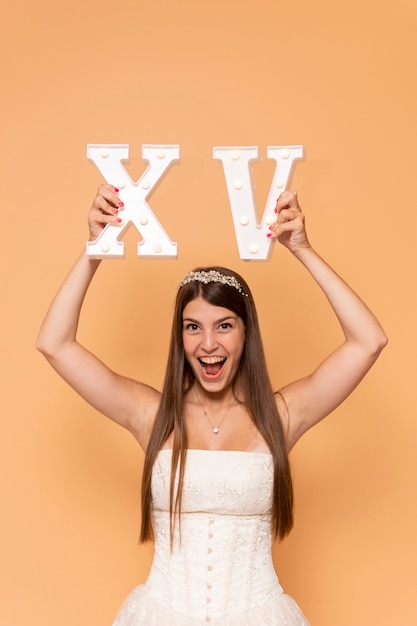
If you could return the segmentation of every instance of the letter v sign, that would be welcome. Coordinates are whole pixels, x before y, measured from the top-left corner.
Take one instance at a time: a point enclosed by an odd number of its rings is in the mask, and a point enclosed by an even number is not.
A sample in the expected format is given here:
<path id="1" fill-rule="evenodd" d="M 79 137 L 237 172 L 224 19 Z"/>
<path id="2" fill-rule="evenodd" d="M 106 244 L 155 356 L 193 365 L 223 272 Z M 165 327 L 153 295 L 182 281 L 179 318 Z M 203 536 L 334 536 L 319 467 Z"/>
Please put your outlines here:
<path id="1" fill-rule="evenodd" d="M 223 165 L 240 258 L 244 260 L 268 260 L 271 250 L 271 241 L 266 237 L 267 231 L 264 227 L 272 224 L 275 219 L 274 210 L 277 197 L 287 186 L 294 162 L 303 158 L 303 146 L 274 147 L 268 146 L 268 158 L 276 160 L 276 167 L 264 213 L 260 225 L 257 220 L 250 167 L 251 162 L 258 159 L 258 147 L 213 147 L 213 158 L 221 160 Z"/>
<path id="2" fill-rule="evenodd" d="M 87 157 L 94 162 L 106 181 L 120 188 L 120 197 L 126 206 L 120 214 L 124 222 L 119 226 L 108 224 L 96 240 L 87 244 L 87 255 L 95 258 L 124 256 L 124 243 L 118 239 L 130 223 L 133 223 L 144 239 L 138 243 L 137 252 L 139 256 L 150 256 L 177 257 L 177 244 L 171 241 L 147 203 L 146 199 L 164 174 L 172 162 L 179 159 L 179 145 L 142 145 L 142 159 L 149 161 L 149 166 L 137 182 L 133 182 L 121 162 L 127 160 L 129 155 L 129 145 L 87 145 Z"/>

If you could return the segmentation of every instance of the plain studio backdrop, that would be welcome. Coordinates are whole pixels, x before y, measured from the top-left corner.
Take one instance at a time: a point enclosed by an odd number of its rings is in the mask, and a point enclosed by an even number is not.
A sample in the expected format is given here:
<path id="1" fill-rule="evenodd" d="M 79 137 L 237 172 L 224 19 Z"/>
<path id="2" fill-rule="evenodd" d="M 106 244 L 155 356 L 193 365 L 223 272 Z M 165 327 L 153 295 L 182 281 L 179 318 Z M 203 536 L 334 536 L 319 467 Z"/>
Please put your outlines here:
<path id="1" fill-rule="evenodd" d="M 131 436 L 89 407 L 53 372 L 34 347 L 38 329 L 51 297 L 87 240 L 86 214 L 103 176 L 86 157 L 87 143 L 129 143 L 131 158 L 126 167 L 135 181 L 144 172 L 141 144 L 180 144 L 180 162 L 172 167 L 148 200 L 179 252 L 176 260 L 137 258 L 138 233 L 131 227 L 125 237 L 126 259 L 104 261 L 88 294 L 79 337 L 114 369 L 160 388 L 163 378 L 176 285 L 195 265 L 215 263 L 232 267 L 246 276 L 256 298 L 274 388 L 306 373 L 340 340 L 340 331 L 320 291 L 286 250 L 276 245 L 270 261 L 247 263 L 239 258 L 222 165 L 212 157 L 213 146 L 258 146 L 263 159 L 252 167 L 258 211 L 263 212 L 275 164 L 267 158 L 267 145 L 304 145 L 306 157 L 294 170 L 291 187 L 298 190 L 313 245 L 371 305 L 390 338 L 389 346 L 359 388 L 335 413 L 305 436 L 291 453 L 296 495 L 296 524 L 291 536 L 273 552 L 281 582 L 315 626 L 415 626 L 416 498 L 416 231 L 417 5 L 409 0 L 391 2 L 372 0 L 279 2 L 275 0 L 147 0 L 21 1 L 4 5 L 1 23 L 2 103 L 1 350 L 2 357 L 0 626 L 109 626 L 120 604 L 132 587 L 146 579 L 153 546 L 138 546 L 142 454 Z"/>

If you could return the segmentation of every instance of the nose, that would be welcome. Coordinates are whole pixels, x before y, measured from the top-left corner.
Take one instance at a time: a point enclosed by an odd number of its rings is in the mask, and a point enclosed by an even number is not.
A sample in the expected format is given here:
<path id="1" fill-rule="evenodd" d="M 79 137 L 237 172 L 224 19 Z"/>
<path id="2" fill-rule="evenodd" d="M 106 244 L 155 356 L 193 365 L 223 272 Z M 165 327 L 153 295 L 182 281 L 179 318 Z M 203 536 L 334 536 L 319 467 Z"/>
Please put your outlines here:
<path id="1" fill-rule="evenodd" d="M 214 351 L 218 347 L 218 343 L 216 335 L 213 330 L 204 330 L 201 340 L 201 346 L 204 351 L 208 353 Z"/>

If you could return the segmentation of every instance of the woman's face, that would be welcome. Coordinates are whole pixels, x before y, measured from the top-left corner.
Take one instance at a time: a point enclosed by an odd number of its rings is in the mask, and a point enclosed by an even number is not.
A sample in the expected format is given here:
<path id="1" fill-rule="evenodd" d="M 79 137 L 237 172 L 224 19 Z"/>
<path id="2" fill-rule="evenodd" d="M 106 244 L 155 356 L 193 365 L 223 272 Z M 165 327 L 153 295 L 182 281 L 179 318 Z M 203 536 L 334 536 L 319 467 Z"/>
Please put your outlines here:
<path id="1" fill-rule="evenodd" d="M 212 305 L 200 296 L 187 304 L 183 312 L 183 329 L 182 333 L 185 356 L 200 386 L 208 392 L 220 392 L 231 386 L 238 372 L 245 343 L 245 328 L 243 320 L 236 314 L 229 309 Z"/>

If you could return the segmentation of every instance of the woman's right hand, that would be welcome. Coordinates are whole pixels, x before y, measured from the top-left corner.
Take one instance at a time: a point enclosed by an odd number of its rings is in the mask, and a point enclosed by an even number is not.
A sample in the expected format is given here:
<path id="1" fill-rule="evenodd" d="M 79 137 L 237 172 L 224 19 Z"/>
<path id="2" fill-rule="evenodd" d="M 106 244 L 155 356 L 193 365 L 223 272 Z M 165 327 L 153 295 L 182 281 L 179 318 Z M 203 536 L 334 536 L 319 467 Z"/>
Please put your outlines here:
<path id="1" fill-rule="evenodd" d="M 94 241 L 101 233 L 107 224 L 121 225 L 123 220 L 119 217 L 119 212 L 124 206 L 118 195 L 119 190 L 115 187 L 109 184 L 103 184 L 98 187 L 97 193 L 89 212 L 88 216 L 88 220 L 90 236 L 89 240 Z"/>

